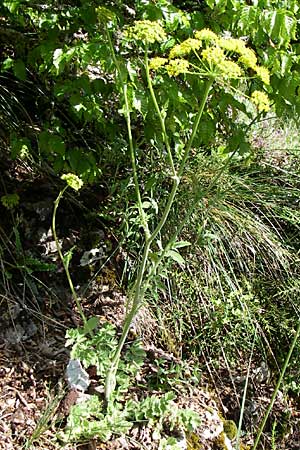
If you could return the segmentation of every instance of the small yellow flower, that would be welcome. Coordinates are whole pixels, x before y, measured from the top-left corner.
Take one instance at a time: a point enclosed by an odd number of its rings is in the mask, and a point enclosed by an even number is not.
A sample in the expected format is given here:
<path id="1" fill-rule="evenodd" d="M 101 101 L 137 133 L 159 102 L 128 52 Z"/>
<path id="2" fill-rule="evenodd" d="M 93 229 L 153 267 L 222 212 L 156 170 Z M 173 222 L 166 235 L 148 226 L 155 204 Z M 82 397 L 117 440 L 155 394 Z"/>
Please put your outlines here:
<path id="1" fill-rule="evenodd" d="M 141 20 L 135 22 L 134 26 L 129 28 L 125 33 L 125 36 L 131 39 L 135 40 L 139 40 L 149 44 L 157 42 L 162 42 L 166 40 L 167 36 L 164 30 L 158 21 Z"/>
<path id="2" fill-rule="evenodd" d="M 257 75 L 263 82 L 264 83 L 268 85 L 270 84 L 270 75 L 268 69 L 264 67 L 258 66 L 257 67 L 256 65 L 255 70 L 257 74 Z"/>
<path id="3" fill-rule="evenodd" d="M 245 42 L 239 39 L 231 38 L 220 38 L 218 41 L 218 45 L 225 50 L 229 51 L 230 52 L 234 52 L 242 55 L 246 48 L 246 46 Z"/>
<path id="4" fill-rule="evenodd" d="M 256 105 L 259 111 L 264 111 L 266 112 L 270 110 L 270 102 L 268 97 L 264 92 L 258 91 L 257 90 L 252 93 L 251 98 L 252 102 Z"/>
<path id="5" fill-rule="evenodd" d="M 70 173 L 66 174 L 63 174 L 61 177 L 62 180 L 65 180 L 70 187 L 77 191 L 83 186 L 83 182 L 77 175 Z"/>
<path id="6" fill-rule="evenodd" d="M 256 69 L 257 65 L 257 58 L 253 50 L 249 49 L 250 48 L 245 48 L 239 59 L 239 62 L 245 66 L 247 68 Z"/>
<path id="7" fill-rule="evenodd" d="M 189 63 L 187 60 L 183 59 L 172 59 L 174 60 L 170 60 L 169 64 L 166 67 L 169 76 L 177 76 L 182 73 L 186 73 L 187 72 L 189 67 Z"/>
<path id="8" fill-rule="evenodd" d="M 224 79 L 236 79 L 242 76 L 242 71 L 239 65 L 232 61 L 226 60 L 224 60 L 217 64 L 218 71 L 219 70 L 220 71 Z"/>
<path id="9" fill-rule="evenodd" d="M 226 57 L 223 50 L 221 48 L 217 47 L 209 47 L 202 51 L 202 58 L 208 62 L 208 63 L 216 65 L 221 63 L 222 61 L 226 59 Z"/>
<path id="10" fill-rule="evenodd" d="M 205 28 L 203 29 L 195 32 L 195 38 L 202 41 L 215 42 L 217 42 L 219 38 L 218 37 L 214 32 L 209 29 Z"/>
<path id="11" fill-rule="evenodd" d="M 161 67 L 165 65 L 168 61 L 166 58 L 159 57 L 155 57 L 151 59 L 149 63 L 149 68 L 153 70 L 157 70 Z"/>
<path id="12" fill-rule="evenodd" d="M 197 39 L 188 38 L 180 44 L 177 45 L 172 48 L 169 55 L 170 59 L 187 55 L 193 50 L 197 50 L 201 47 L 201 43 L 202 42 Z"/>

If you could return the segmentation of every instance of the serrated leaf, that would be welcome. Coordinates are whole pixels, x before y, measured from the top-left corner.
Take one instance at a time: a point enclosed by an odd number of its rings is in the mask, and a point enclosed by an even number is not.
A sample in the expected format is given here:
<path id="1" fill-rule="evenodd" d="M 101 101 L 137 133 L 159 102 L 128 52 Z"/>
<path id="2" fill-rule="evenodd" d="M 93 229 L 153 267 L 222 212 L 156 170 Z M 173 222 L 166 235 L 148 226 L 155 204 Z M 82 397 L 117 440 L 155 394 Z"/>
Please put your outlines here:
<path id="1" fill-rule="evenodd" d="M 291 15 L 289 11 L 282 9 L 277 10 L 264 11 L 263 16 L 263 26 L 264 30 L 270 37 L 274 42 L 278 42 L 279 45 L 288 45 L 291 39 L 295 38 L 296 25 L 297 23 L 295 18 Z"/>

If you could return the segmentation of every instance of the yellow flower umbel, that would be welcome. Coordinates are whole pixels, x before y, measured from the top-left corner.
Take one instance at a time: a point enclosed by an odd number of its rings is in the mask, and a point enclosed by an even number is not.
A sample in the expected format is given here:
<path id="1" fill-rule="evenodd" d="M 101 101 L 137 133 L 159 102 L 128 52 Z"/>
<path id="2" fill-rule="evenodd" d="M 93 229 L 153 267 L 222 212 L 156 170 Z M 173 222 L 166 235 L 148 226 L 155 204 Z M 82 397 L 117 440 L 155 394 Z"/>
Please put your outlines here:
<path id="1" fill-rule="evenodd" d="M 232 61 L 228 60 L 224 60 L 217 64 L 217 68 L 220 72 L 221 73 L 223 78 L 226 79 L 236 79 L 240 78 L 243 74 L 242 70 L 238 64 Z"/>
<path id="2" fill-rule="evenodd" d="M 83 182 L 77 175 L 70 173 L 66 174 L 63 174 L 61 177 L 62 180 L 65 180 L 70 187 L 77 191 L 83 186 Z"/>
<path id="3" fill-rule="evenodd" d="M 258 66 L 255 69 L 255 70 L 257 74 L 258 78 L 260 78 L 263 83 L 269 85 L 270 83 L 270 75 L 268 69 L 264 67 Z"/>
<path id="4" fill-rule="evenodd" d="M 246 46 L 245 42 L 240 39 L 219 37 L 218 41 L 218 45 L 225 50 L 231 52 L 236 53 L 242 55 L 246 48 Z"/>
<path id="5" fill-rule="evenodd" d="M 218 37 L 214 32 L 209 29 L 205 28 L 203 29 L 195 32 L 195 38 L 201 41 L 212 42 L 217 42 L 219 38 Z"/>
<path id="6" fill-rule="evenodd" d="M 250 68 L 255 70 L 257 67 L 257 58 L 253 50 L 250 49 L 245 47 L 245 48 L 240 57 L 238 61 L 246 67 L 244 68 Z"/>
<path id="7" fill-rule="evenodd" d="M 181 57 L 187 55 L 191 53 L 191 51 L 195 51 L 199 49 L 201 46 L 201 41 L 197 39 L 188 38 L 188 39 L 179 44 L 172 48 L 169 55 L 170 59 Z"/>
<path id="8" fill-rule="evenodd" d="M 151 59 L 149 63 L 149 68 L 153 70 L 157 70 L 163 66 L 168 62 L 168 59 L 160 57 L 155 57 Z"/>
<path id="9" fill-rule="evenodd" d="M 189 67 L 189 63 L 187 60 L 183 59 L 172 59 L 166 67 L 169 76 L 178 76 L 179 74 L 188 72 Z"/>
<path id="10" fill-rule="evenodd" d="M 179 44 L 177 44 L 169 51 L 169 62 L 166 58 L 156 57 L 150 60 L 149 68 L 153 70 L 166 69 L 169 76 L 177 76 L 188 72 L 203 77 L 207 76 L 218 81 L 222 81 L 242 79 L 248 76 L 253 77 L 253 73 L 265 84 L 270 84 L 270 77 L 268 69 L 257 64 L 257 57 L 255 53 L 252 49 L 248 48 L 244 40 L 228 37 L 220 37 L 210 29 L 205 28 L 195 32 L 194 37 L 185 40 Z M 153 22 L 147 21 L 137 21 L 132 30 L 136 38 L 143 38 L 144 41 L 153 42 L 160 39 L 165 36 L 164 32 L 158 22 Z M 267 107 L 267 102 L 264 106 L 265 111 Z M 247 75 L 248 70 L 252 71 Z"/>
<path id="11" fill-rule="evenodd" d="M 270 110 L 270 102 L 268 97 L 264 92 L 258 91 L 257 90 L 253 92 L 251 96 L 251 99 L 254 105 L 256 105 L 258 109 L 260 112 L 264 111 L 266 112 Z"/>
<path id="12" fill-rule="evenodd" d="M 202 56 L 203 60 L 207 62 L 209 66 L 216 76 L 220 76 L 225 79 L 236 79 L 242 76 L 242 71 L 238 64 L 226 58 L 224 51 L 220 47 L 216 46 L 214 47 L 209 47 L 202 51 Z"/>
<path id="13" fill-rule="evenodd" d="M 167 36 L 164 30 L 158 21 L 141 20 L 135 22 L 134 26 L 129 28 L 125 33 L 125 36 L 131 39 L 141 41 L 146 44 L 152 44 L 156 42 L 162 42 L 166 40 Z"/>
<path id="14" fill-rule="evenodd" d="M 226 57 L 224 51 L 220 48 L 216 46 L 214 47 L 209 47 L 202 51 L 201 55 L 203 59 L 204 60 L 209 63 L 210 66 L 219 64 L 226 59 Z"/>

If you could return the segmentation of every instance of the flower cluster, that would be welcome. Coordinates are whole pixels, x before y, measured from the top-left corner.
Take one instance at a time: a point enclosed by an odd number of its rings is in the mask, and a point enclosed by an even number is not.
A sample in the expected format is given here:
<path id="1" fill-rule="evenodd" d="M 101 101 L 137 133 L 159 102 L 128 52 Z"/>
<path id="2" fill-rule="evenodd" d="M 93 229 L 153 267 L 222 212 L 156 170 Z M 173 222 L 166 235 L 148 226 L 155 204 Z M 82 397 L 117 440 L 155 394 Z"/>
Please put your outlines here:
<path id="1" fill-rule="evenodd" d="M 259 111 L 264 111 L 266 112 L 270 110 L 270 102 L 268 97 L 264 92 L 258 91 L 257 90 L 252 93 L 251 98 L 252 102 L 256 105 Z"/>
<path id="2" fill-rule="evenodd" d="M 232 61 L 225 59 L 224 60 L 220 62 L 217 66 L 218 69 L 224 79 L 237 79 L 241 77 L 242 75 L 242 71 L 239 65 L 236 63 Z"/>
<path id="3" fill-rule="evenodd" d="M 217 41 L 220 47 L 227 51 L 239 54 L 243 54 L 243 53 L 247 47 L 246 46 L 245 42 L 240 39 L 219 37 Z"/>
<path id="4" fill-rule="evenodd" d="M 229 38 L 223 38 L 218 39 L 215 43 L 216 46 L 230 53 L 237 54 L 239 57 L 237 62 L 241 65 L 246 69 L 251 69 L 255 71 L 257 75 L 261 80 L 264 84 L 270 84 L 270 77 L 268 69 L 264 67 L 257 65 L 257 58 L 254 51 L 246 46 L 245 42 L 239 39 Z"/>
<path id="5" fill-rule="evenodd" d="M 160 23 L 156 21 L 144 20 L 140 20 L 135 22 L 134 26 L 129 28 L 125 33 L 125 36 L 131 39 L 137 40 L 141 41 L 146 44 L 152 44 L 156 42 L 161 42 L 165 41 L 167 37 L 165 32 Z"/>
<path id="6" fill-rule="evenodd" d="M 250 48 L 245 48 L 240 57 L 238 61 L 247 68 L 252 68 L 250 69 L 256 70 L 257 66 L 257 58 L 253 50 L 249 49 Z"/>
<path id="7" fill-rule="evenodd" d="M 236 79 L 242 77 L 242 71 L 239 65 L 233 61 L 227 59 L 223 49 L 217 46 L 212 47 L 210 46 L 203 50 L 201 54 L 204 61 L 206 61 L 214 72 L 223 78 L 228 79 Z"/>
<path id="8" fill-rule="evenodd" d="M 201 47 L 201 43 L 198 39 L 188 38 L 180 44 L 174 46 L 171 50 L 169 55 L 170 59 L 176 58 L 177 57 L 181 57 L 190 54 L 192 50 L 193 51 L 197 50 Z"/>
<path id="9" fill-rule="evenodd" d="M 217 42 L 218 40 L 218 36 L 212 31 L 209 29 L 205 28 L 203 29 L 195 32 L 195 38 L 199 40 L 199 41 L 212 42 Z"/>
<path id="10" fill-rule="evenodd" d="M 270 75 L 268 69 L 264 67 L 260 66 L 259 67 L 255 67 L 257 68 L 255 69 L 258 77 L 260 78 L 263 83 L 269 85 L 270 83 Z"/>
<path id="11" fill-rule="evenodd" d="M 252 49 L 248 48 L 244 40 L 229 37 L 219 36 L 210 29 L 205 28 L 195 32 L 194 37 L 189 38 L 171 48 L 168 58 L 156 57 L 150 59 L 149 68 L 154 71 L 164 68 L 170 76 L 176 76 L 189 71 L 189 67 L 199 68 L 199 73 L 207 72 L 210 76 L 221 79 L 235 79 L 242 78 L 247 70 L 251 69 L 264 84 L 270 84 L 270 76 L 267 68 L 258 65 L 256 54 Z M 129 28 L 125 34 L 128 38 L 142 41 L 148 44 L 166 41 L 167 36 L 159 21 L 141 20 L 135 22 L 134 26 Z M 201 65 L 191 65 L 188 59 L 191 52 Z"/>
<path id="12" fill-rule="evenodd" d="M 189 63 L 187 60 L 183 59 L 172 59 L 174 60 L 170 60 L 169 64 L 166 67 L 169 76 L 177 76 L 182 73 L 186 73 L 188 71 L 189 67 Z"/>
<path id="13" fill-rule="evenodd" d="M 149 64 L 149 68 L 153 70 L 157 70 L 161 67 L 165 65 L 168 61 L 168 60 L 169 59 L 160 57 L 156 57 L 151 59 Z"/>
<path id="14" fill-rule="evenodd" d="M 65 180 L 70 187 L 77 191 L 83 186 L 83 182 L 77 175 L 70 173 L 66 174 L 63 174 L 61 177 L 62 180 Z"/>
<path id="15" fill-rule="evenodd" d="M 217 47 L 211 47 L 211 46 L 206 48 L 206 49 L 202 51 L 201 55 L 203 59 L 204 60 L 210 64 L 208 65 L 216 65 L 216 66 L 226 59 L 224 52 L 221 48 Z"/>

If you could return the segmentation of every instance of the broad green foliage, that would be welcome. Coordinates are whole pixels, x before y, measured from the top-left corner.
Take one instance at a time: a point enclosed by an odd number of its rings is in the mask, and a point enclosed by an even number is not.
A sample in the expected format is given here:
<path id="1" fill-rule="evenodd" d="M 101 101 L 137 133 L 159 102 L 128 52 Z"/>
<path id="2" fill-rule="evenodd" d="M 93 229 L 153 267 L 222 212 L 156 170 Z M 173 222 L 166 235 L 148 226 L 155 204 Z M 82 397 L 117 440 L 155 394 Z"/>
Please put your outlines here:
<path id="1" fill-rule="evenodd" d="M 124 124 L 117 118 L 116 111 L 122 112 L 120 88 L 114 75 L 115 67 L 104 30 L 105 23 L 115 38 L 114 46 L 119 47 L 126 36 L 129 40 L 118 57 L 124 80 L 128 80 L 128 89 L 133 122 L 138 124 L 141 114 L 145 122 L 144 138 L 149 146 L 154 142 L 160 152 L 163 145 L 153 104 L 145 87 L 145 81 L 140 59 L 141 51 L 130 44 L 130 26 L 134 17 L 136 24 L 132 36 L 138 38 L 139 46 L 143 46 L 146 41 L 154 45 L 149 56 L 154 57 L 149 67 L 158 69 L 159 58 L 168 58 L 169 49 L 172 60 L 166 65 L 167 73 L 173 76 L 192 68 L 180 55 L 184 49 L 199 51 L 199 42 L 193 38 L 193 30 L 202 30 L 207 24 L 215 31 L 234 37 L 248 37 L 247 53 L 254 49 L 259 56 L 257 64 L 267 66 L 271 75 L 270 87 L 263 87 L 280 114 L 294 114 L 298 112 L 299 60 L 297 38 L 297 22 L 300 13 L 297 2 L 285 2 L 259 1 L 250 5 L 245 1 L 207 1 L 196 11 L 184 12 L 165 0 L 135 2 L 131 5 L 125 6 L 116 1 L 109 7 L 95 7 L 93 2 L 71 3 L 67 8 L 45 3 L 42 9 L 30 2 L 5 1 L 0 10 L 7 30 L 1 38 L 3 42 L 1 69 L 4 76 L 10 77 L 12 72 L 21 84 L 37 78 L 41 91 L 46 90 L 55 108 L 48 106 L 47 120 L 38 118 L 38 131 L 33 135 L 30 129 L 19 129 L 12 137 L 12 156 L 24 157 L 25 153 L 35 155 L 50 163 L 57 173 L 72 171 L 82 176 L 85 181 L 93 182 L 101 173 L 102 152 L 112 152 L 115 144 L 125 133 Z M 193 90 L 201 88 L 198 81 L 191 79 L 187 74 L 185 83 L 180 86 L 176 80 L 159 77 L 155 80 L 155 88 L 166 113 L 166 123 L 173 136 L 172 143 L 179 156 L 182 148 L 182 137 L 189 128 L 190 118 L 197 103 Z M 230 137 L 231 142 L 241 141 L 240 152 L 249 152 L 244 126 L 231 121 L 232 110 L 246 112 L 244 103 L 238 95 L 222 90 L 218 98 L 212 99 L 210 110 L 204 115 L 201 135 L 196 136 L 195 144 L 206 147 L 214 144 L 216 135 L 220 133 Z M 83 129 L 87 126 L 92 127 L 101 139 L 100 145 L 90 144 L 87 140 L 73 134 L 72 129 Z M 240 78 L 242 70 L 235 67 L 235 58 L 223 68 Z M 208 64 L 217 56 L 208 51 L 202 55 Z M 251 84 L 251 91 L 261 90 L 257 77 Z M 268 108 L 264 100 L 258 109 L 261 113 Z M 137 145 L 141 144 L 141 136 L 135 135 Z M 37 110 L 38 115 L 44 115 L 44 111 Z M 29 38 L 31 31 L 35 38 Z M 220 120 L 225 124 L 220 128 Z"/>
<path id="2" fill-rule="evenodd" d="M 275 105 L 277 114 L 282 115 L 299 115 L 300 109 L 300 103 L 298 91 L 300 85 L 299 70 L 299 26 L 300 10 L 298 1 L 272 1 L 264 0 L 252 2 L 242 1 L 231 1 L 222 0 L 218 1 L 205 1 L 211 9 L 216 29 L 228 30 L 236 35 L 247 38 L 260 57 L 262 62 L 267 66 L 271 74 L 271 88 L 269 94 Z"/>

